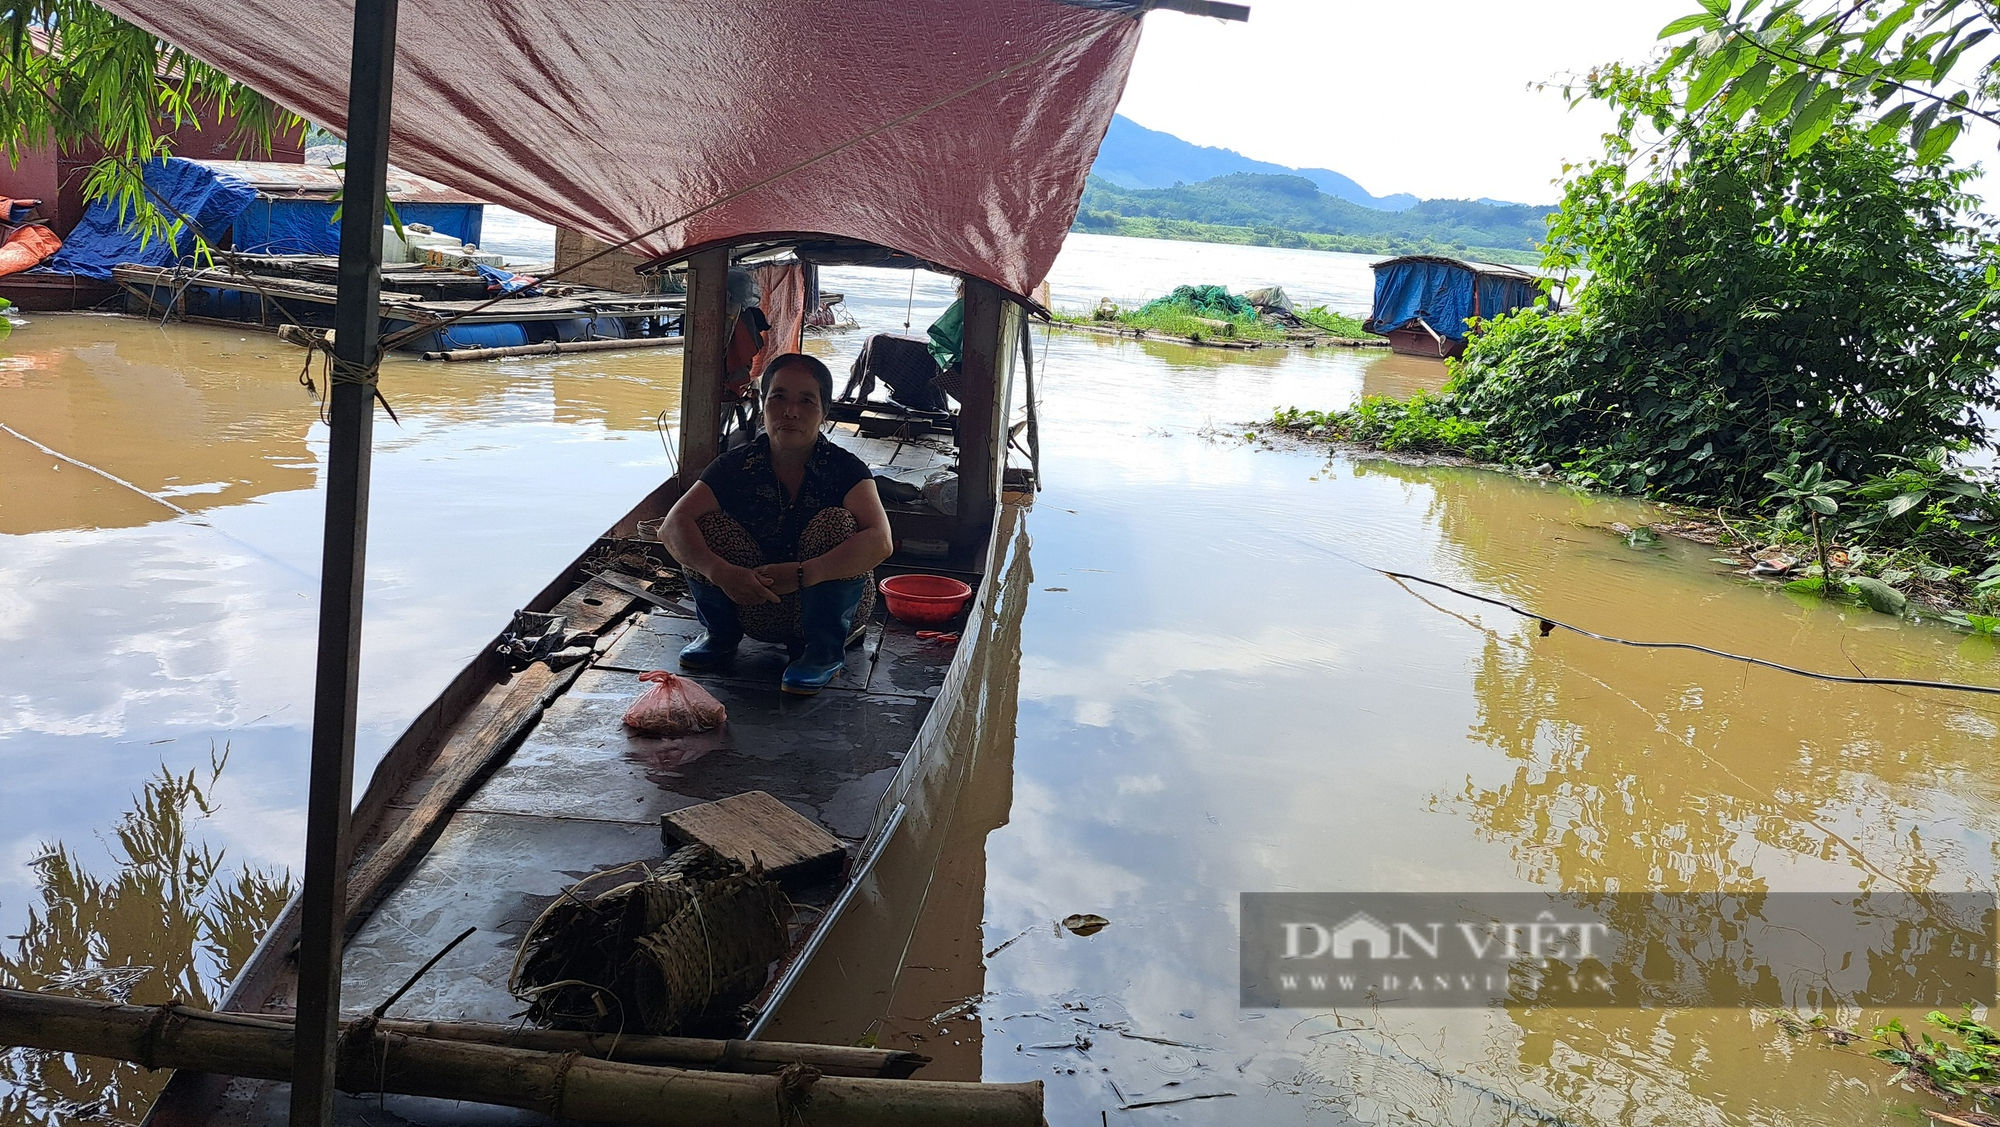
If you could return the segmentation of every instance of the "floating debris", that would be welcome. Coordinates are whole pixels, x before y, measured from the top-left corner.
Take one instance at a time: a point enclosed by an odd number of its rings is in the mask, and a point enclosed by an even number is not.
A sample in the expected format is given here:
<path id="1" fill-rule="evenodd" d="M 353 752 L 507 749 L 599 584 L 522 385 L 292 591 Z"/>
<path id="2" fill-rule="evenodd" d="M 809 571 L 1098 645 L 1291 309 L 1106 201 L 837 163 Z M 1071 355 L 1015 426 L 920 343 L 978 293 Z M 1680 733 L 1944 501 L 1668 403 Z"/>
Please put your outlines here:
<path id="1" fill-rule="evenodd" d="M 1077 935 L 1087 937 L 1095 934 L 1109 925 L 1110 921 L 1102 916 L 1091 914 L 1073 914 L 1060 921 L 1062 927 Z"/>

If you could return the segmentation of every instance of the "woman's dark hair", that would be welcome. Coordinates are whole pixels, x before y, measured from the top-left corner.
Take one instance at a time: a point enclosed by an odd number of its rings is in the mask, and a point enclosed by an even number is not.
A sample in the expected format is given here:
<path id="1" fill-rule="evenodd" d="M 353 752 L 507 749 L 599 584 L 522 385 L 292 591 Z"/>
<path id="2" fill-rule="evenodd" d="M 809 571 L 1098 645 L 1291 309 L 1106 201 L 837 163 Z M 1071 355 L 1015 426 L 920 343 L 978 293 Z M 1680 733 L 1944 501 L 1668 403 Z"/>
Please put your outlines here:
<path id="1" fill-rule="evenodd" d="M 826 365 L 817 357 L 803 353 L 786 353 L 773 358 L 764 368 L 759 385 L 759 399 L 767 394 L 773 376 L 782 369 L 791 366 L 804 367 L 816 380 L 822 395 L 821 405 L 823 410 L 833 397 L 833 377 Z"/>

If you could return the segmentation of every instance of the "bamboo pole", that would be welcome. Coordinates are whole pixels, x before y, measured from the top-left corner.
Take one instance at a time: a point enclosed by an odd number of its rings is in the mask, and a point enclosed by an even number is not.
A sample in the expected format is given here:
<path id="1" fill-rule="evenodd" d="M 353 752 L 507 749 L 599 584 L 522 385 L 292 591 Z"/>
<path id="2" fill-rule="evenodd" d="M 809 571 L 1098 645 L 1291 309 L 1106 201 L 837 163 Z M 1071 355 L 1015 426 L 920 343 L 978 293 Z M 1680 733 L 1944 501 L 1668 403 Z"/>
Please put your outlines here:
<path id="1" fill-rule="evenodd" d="M 558 1118 L 641 1127 L 788 1127 L 804 1121 L 823 1127 L 1040 1127 L 1043 1102 L 1041 1083 L 989 1084 L 832 1076 L 806 1065 L 792 1065 L 774 1076 L 707 1072 L 593 1059 L 580 1052 L 548 1052 L 467 1041 L 422 1038 L 354 1022 L 339 1040 L 334 1084 L 343 1092 L 403 1094 L 511 1107 Z M 148 1068 L 175 1068 L 282 1081 L 292 1075 L 293 1031 L 286 1025 L 247 1015 L 218 1015 L 176 1007 L 133 1007 L 31 992 L 0 990 L 0 1044 L 130 1061 Z"/>
<path id="2" fill-rule="evenodd" d="M 421 357 L 427 361 L 479 361 L 512 357 L 612 351 L 683 346 L 683 336 L 658 337 L 562 342 L 486 348 L 471 348 L 424 352 Z"/>
<path id="3" fill-rule="evenodd" d="M 774 1074 L 795 1063 L 810 1065 L 826 1075 L 907 1079 L 932 1058 L 913 1051 L 799 1043 L 640 1035 L 618 1035 L 483 1023 L 383 1019 L 375 1024 L 378 1030 L 415 1039 L 473 1042 L 547 1053 L 576 1052 L 602 1060 L 744 1074 Z M 177 1018 L 284 1032 L 292 1030 L 292 1014 L 210 1012 L 177 1005 L 165 1007 Z M 0 988 L 0 1024 L 19 1006 L 35 1011 L 37 999 L 60 998 L 97 1008 L 98 1003 Z M 343 1022 L 343 1035 L 356 1024 Z"/>
<path id="4" fill-rule="evenodd" d="M 478 1042 L 542 1052 L 579 1052 L 599 1059 L 630 1063 L 749 1074 L 774 1074 L 797 1062 L 815 1067 L 824 1075 L 906 1079 L 931 1058 L 909 1051 L 797 1043 L 589 1033 L 464 1022 L 429 1022 L 384 1020 L 379 1025 L 385 1031 L 416 1038 Z"/>

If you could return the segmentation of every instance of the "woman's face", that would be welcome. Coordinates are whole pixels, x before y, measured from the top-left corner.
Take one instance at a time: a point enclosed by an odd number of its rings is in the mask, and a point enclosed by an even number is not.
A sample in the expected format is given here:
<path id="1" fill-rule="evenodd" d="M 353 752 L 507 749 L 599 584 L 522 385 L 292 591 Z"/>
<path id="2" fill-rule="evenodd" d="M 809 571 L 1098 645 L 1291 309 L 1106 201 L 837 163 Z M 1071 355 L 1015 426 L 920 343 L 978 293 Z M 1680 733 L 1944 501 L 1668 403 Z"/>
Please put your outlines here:
<path id="1" fill-rule="evenodd" d="M 765 426 L 773 447 L 786 450 L 809 449 L 815 441 L 824 417 L 820 386 L 813 374 L 801 365 L 791 364 L 772 374 L 765 392 L 763 407 Z"/>

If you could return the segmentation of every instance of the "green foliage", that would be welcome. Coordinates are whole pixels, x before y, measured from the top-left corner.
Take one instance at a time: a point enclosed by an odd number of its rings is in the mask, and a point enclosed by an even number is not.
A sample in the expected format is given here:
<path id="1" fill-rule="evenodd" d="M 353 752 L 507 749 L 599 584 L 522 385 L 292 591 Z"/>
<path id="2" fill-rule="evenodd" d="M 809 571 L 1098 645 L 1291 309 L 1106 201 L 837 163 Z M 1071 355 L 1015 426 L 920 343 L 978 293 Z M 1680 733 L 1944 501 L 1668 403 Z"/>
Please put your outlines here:
<path id="1" fill-rule="evenodd" d="M 0 987 L 78 994 L 148 1005 L 177 999 L 196 1008 L 211 1008 L 293 892 L 289 874 L 225 869 L 223 854 L 198 842 L 191 830 L 216 809 L 211 796 L 228 754 L 213 757 L 205 780 L 196 770 L 180 776 L 164 769 L 148 781 L 116 828 L 115 873 L 94 875 L 67 846 L 49 843 L 31 862 L 41 897 L 11 955 L 0 953 Z M 115 1122 L 137 1122 L 167 1077 L 130 1063 L 22 1049 L 0 1049 L 0 1122 L 27 1125 L 55 1124 L 96 1114 Z"/>
<path id="2" fill-rule="evenodd" d="M 84 0 L 33 0 L 0 9 L 0 139 L 10 160 L 55 147 L 86 152 L 97 146 L 106 154 L 92 169 L 83 187 L 86 200 L 109 199 L 145 239 L 179 237 L 183 223 L 179 216 L 164 213 L 142 185 L 141 170 L 146 163 L 172 155 L 171 134 L 180 128 L 228 116 L 236 122 L 230 141 L 245 155 L 267 154 L 275 137 L 302 134 L 303 120 L 174 46 Z"/>
<path id="3" fill-rule="evenodd" d="M 1480 447 L 1483 431 L 1481 424 L 1460 414 L 1452 398 L 1420 391 L 1405 401 L 1383 396 L 1367 396 L 1347 411 L 1325 412 L 1288 407 L 1275 412 L 1271 423 L 1284 429 L 1342 439 L 1395 452 L 1467 453 Z"/>
<path id="4" fill-rule="evenodd" d="M 2000 530 L 2000 498 L 1992 472 L 1949 465 L 1949 451 L 1935 450 L 1899 460 L 1900 467 L 1853 490 L 1867 505 L 1849 525 L 1858 534 L 1915 546 L 1954 557 L 2000 552 L 1995 533 Z"/>
<path id="5" fill-rule="evenodd" d="M 1941 161 L 1969 121 L 2000 124 L 1993 105 L 2000 88 L 2000 62 L 1991 49 L 1973 50 L 2000 28 L 2000 10 L 1986 0 L 1886 0 L 1874 4 L 1847 0 L 1782 0 L 1757 17 L 1762 0 L 1702 0 L 1701 9 L 1668 23 L 1659 38 L 1680 40 L 1658 65 L 1654 76 L 1691 113 L 1713 107 L 1729 123 L 1750 121 L 1784 139 L 1789 156 L 1798 156 L 1833 132 L 1846 106 L 1865 106 L 1874 120 L 1871 131 L 1880 143 L 1900 139 L 1923 165 Z"/>
<path id="6" fill-rule="evenodd" d="M 1852 483 L 1827 477 L 1825 464 L 1816 462 L 1807 467 L 1800 467 L 1795 459 L 1783 469 L 1769 472 L 1763 475 L 1777 487 L 1768 498 L 1781 504 L 1775 518 L 1780 524 L 1797 525 L 1808 522 L 1813 516 L 1834 516 L 1838 511 L 1838 498 L 1850 488 Z"/>
<path id="7" fill-rule="evenodd" d="M 1295 310 L 1296 314 L 1301 320 L 1337 337 L 1349 339 L 1367 339 L 1369 335 L 1363 326 L 1363 319 L 1340 313 L 1325 306 L 1317 306 L 1312 308 Z"/>
<path id="8" fill-rule="evenodd" d="M 1219 286 L 1183 286 L 1134 310 L 1125 310 L 1106 300 L 1087 315 L 1057 313 L 1053 319 L 1072 324 L 1110 323 L 1150 333 L 1187 338 L 1197 341 L 1216 338 L 1256 341 L 1281 341 L 1287 338 L 1285 328 L 1262 321 L 1249 302 Z"/>
<path id="9" fill-rule="evenodd" d="M 1255 318 L 1256 309 L 1242 296 L 1229 293 L 1226 287 L 1216 285 L 1182 286 L 1177 287 L 1169 294 L 1146 303 L 1138 312 L 1143 313 L 1176 310 L 1214 319 Z"/>
<path id="10" fill-rule="evenodd" d="M 1719 113 L 1684 118 L 1656 84 L 1609 67 L 1591 88 L 1620 108 L 1624 127 L 1644 118 L 1665 130 L 1680 155 L 1645 178 L 1632 175 L 1637 153 L 1629 137 L 1609 138 L 1607 157 L 1579 171 L 1552 226 L 1549 269 L 1588 271 L 1589 279 L 1566 312 L 1527 311 L 1493 322 L 1456 367 L 1452 385 L 1465 415 L 1485 421 L 1488 435 L 1515 461 L 1557 463 L 1575 479 L 1615 489 L 1707 504 L 1756 504 L 1765 497 L 1768 473 L 1823 462 L 1826 475 L 1863 482 L 1893 474 L 1918 452 L 1963 448 L 1984 434 L 1974 411 L 1997 404 L 1994 370 L 2000 367 L 2000 311 L 1993 308 L 2000 262 L 1986 221 L 1966 218 L 1965 172 L 1918 164 L 1903 147 L 1872 137 L 1844 114 L 1807 151 L 1795 155 L 1784 132 L 1737 127 Z"/>
<path id="11" fill-rule="evenodd" d="M 1304 177 L 1238 173 L 1194 184 L 1158 189 L 1125 189 L 1095 176 L 1089 179 L 1075 225 L 1078 231 L 1370 253 L 1431 253 L 1532 262 L 1546 230 L 1548 208 L 1443 200 L 1424 201 L 1400 212 L 1370 208 L 1326 194 Z"/>
<path id="12" fill-rule="evenodd" d="M 1907 1083 L 1943 1098 L 1968 1098 L 1990 1107 L 2000 1103 L 2000 1033 L 1973 1019 L 1969 1005 L 1957 1019 L 1935 1010 L 1928 1014 L 1925 1021 L 1956 1037 L 1956 1043 L 1925 1032 L 1914 1038 L 1898 1019 L 1873 1028 L 1874 1040 L 1883 1046 L 1872 1051 L 1871 1056 L 1899 1067 L 1893 1082 Z"/>
<path id="13" fill-rule="evenodd" d="M 1485 261 L 1532 265 L 1542 260 L 1539 251 L 1458 244 L 1448 245 L 1425 238 L 1408 238 L 1401 236 L 1345 235 L 1293 231 L 1271 226 L 1231 226 L 1162 218 L 1121 216 L 1111 212 L 1080 212 L 1074 230 L 1130 237 L 1248 246 L 1271 246 L 1359 254 L 1432 254 L 1475 258 Z"/>
<path id="14" fill-rule="evenodd" d="M 1124 326 L 1164 335 L 1186 337 L 1197 340 L 1220 338 L 1251 340 L 1283 340 L 1284 332 L 1280 329 L 1263 324 L 1253 315 L 1238 315 L 1228 318 L 1212 318 L 1172 304 L 1155 308 L 1149 307 L 1121 313 L 1117 321 Z M 1221 321 L 1221 328 L 1216 326 L 1212 321 Z"/>

